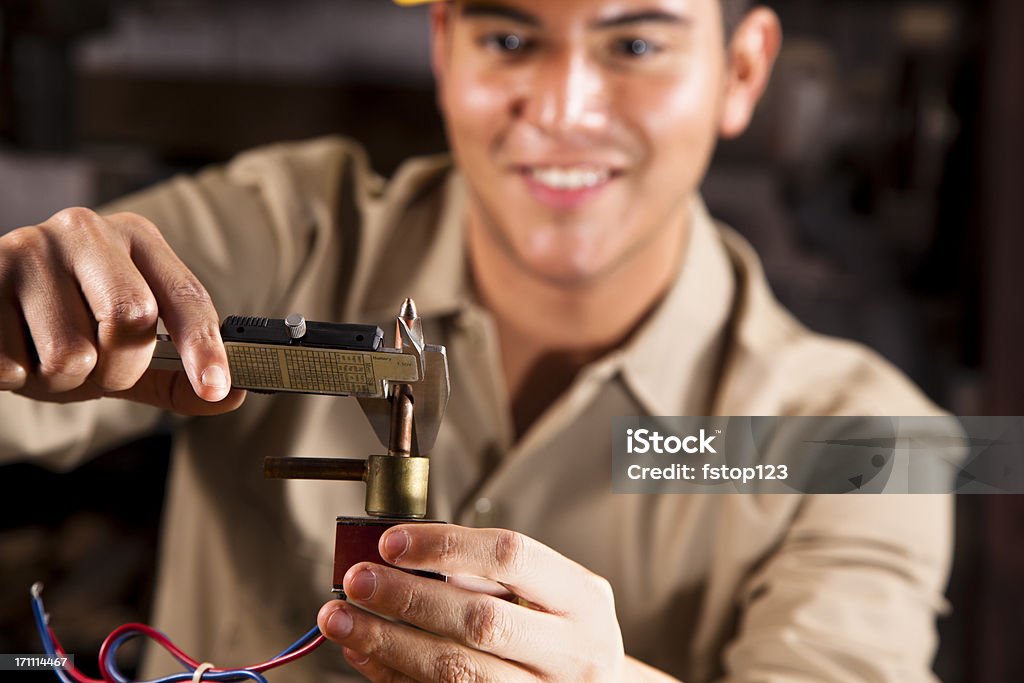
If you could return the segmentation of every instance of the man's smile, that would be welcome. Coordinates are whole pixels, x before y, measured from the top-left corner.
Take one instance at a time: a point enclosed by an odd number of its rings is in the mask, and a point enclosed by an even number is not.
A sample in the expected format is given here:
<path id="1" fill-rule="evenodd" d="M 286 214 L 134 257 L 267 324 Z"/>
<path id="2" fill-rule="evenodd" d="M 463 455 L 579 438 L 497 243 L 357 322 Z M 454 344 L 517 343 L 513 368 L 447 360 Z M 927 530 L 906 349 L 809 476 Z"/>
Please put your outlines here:
<path id="1" fill-rule="evenodd" d="M 537 201 L 552 208 L 563 209 L 575 208 L 600 194 L 611 182 L 622 174 L 622 170 L 608 166 L 589 163 L 579 164 L 538 164 L 520 165 L 516 167 L 516 172 L 523 178 L 530 193 Z"/>

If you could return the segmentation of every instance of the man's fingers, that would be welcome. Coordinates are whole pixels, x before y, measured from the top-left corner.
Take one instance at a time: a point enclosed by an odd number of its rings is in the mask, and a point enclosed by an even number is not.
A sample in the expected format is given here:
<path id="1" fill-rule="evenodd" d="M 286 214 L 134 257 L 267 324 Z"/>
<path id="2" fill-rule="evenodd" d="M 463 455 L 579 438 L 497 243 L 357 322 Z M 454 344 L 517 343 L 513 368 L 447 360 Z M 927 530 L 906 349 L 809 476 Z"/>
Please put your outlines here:
<path id="1" fill-rule="evenodd" d="M 147 229 L 143 226 L 134 237 L 138 243 L 133 245 L 132 257 L 153 292 L 166 327 L 181 357 L 186 372 L 196 394 L 206 401 L 219 401 L 227 397 L 230 387 L 229 365 L 219 329 L 219 317 L 205 288 L 172 251 L 155 228 Z"/>
<path id="2" fill-rule="evenodd" d="M 25 325 L 20 313 L 14 305 L 7 299 L 0 299 L 0 391 L 21 389 L 26 382 L 32 367 L 25 342 Z"/>
<path id="3" fill-rule="evenodd" d="M 105 392 L 121 391 L 131 388 L 148 368 L 155 344 L 155 335 L 159 313 L 157 302 L 147 283 L 130 258 L 122 237 L 109 234 L 99 226 L 86 227 L 90 239 L 75 248 L 75 254 L 64 254 L 65 265 L 76 277 L 95 320 L 98 360 L 90 379 Z"/>
<path id="4" fill-rule="evenodd" d="M 528 672 L 512 663 L 403 624 L 392 623 L 341 601 L 332 601 L 322 607 L 318 616 L 318 626 L 329 639 L 366 656 L 380 665 L 406 675 L 416 681 L 498 681 L 514 683 L 534 679 Z"/>
<path id="5" fill-rule="evenodd" d="M 0 315 L 4 323 L 0 335 L 0 389 L 12 389 L 36 399 L 64 402 L 116 395 L 131 398 L 179 412 L 196 415 L 221 413 L 240 405 L 245 392 L 231 391 L 228 360 L 220 335 L 218 315 L 205 288 L 173 252 L 154 225 L 140 216 L 125 214 L 103 217 L 81 207 L 62 210 L 43 223 L 12 231 L 0 239 Z M 162 316 L 181 356 L 186 375 L 149 373 L 158 318 Z"/>
<path id="6" fill-rule="evenodd" d="M 605 580 L 548 547 L 522 534 L 504 529 L 477 529 L 441 524 L 417 524 L 392 527 L 381 537 L 379 548 L 382 557 L 390 563 L 402 568 L 432 571 L 446 575 L 465 575 L 488 579 L 506 587 L 514 594 L 550 612 L 561 613 L 576 611 L 587 614 L 598 599 L 611 600 L 610 588 Z"/>
<path id="7" fill-rule="evenodd" d="M 21 263 L 16 294 L 21 304 L 24 319 L 28 327 L 37 362 L 26 383 L 38 385 L 47 392 L 58 393 L 70 391 L 82 385 L 94 369 L 97 359 L 92 319 L 87 310 L 78 288 L 65 271 L 52 268 L 47 260 L 37 257 Z"/>
<path id="8" fill-rule="evenodd" d="M 474 592 L 377 564 L 361 563 L 352 567 L 345 576 L 344 587 L 349 600 L 378 614 L 410 624 L 478 650 L 516 661 L 557 661 L 562 654 L 560 650 L 566 639 L 561 618 L 551 614 L 527 608 L 497 597 Z"/>
<path id="9" fill-rule="evenodd" d="M 148 370 L 132 388 L 124 391 L 110 393 L 109 396 L 131 400 L 153 405 L 178 414 L 192 416 L 209 416 L 223 414 L 236 409 L 244 402 L 246 391 L 232 388 L 225 397 L 219 401 L 209 401 L 197 396 L 187 376 L 180 371 L 164 370 Z"/>

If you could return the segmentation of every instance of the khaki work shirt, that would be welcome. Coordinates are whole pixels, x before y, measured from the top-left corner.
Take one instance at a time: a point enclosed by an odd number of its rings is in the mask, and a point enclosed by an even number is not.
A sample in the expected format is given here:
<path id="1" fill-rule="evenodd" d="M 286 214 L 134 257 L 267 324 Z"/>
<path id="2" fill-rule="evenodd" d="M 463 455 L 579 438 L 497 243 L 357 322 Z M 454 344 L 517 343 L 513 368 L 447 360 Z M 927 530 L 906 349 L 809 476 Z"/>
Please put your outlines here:
<path id="1" fill-rule="evenodd" d="M 281 316 L 297 310 L 311 320 L 373 322 L 389 332 L 404 296 L 416 299 L 428 342 L 446 344 L 451 370 L 452 398 L 431 459 L 429 516 L 464 525 L 507 527 L 534 537 L 611 581 L 627 653 L 686 681 L 928 681 L 951 546 L 951 497 L 916 495 L 614 495 L 611 491 L 611 419 L 619 415 L 918 415 L 938 412 L 898 371 L 863 346 L 810 333 L 785 312 L 772 296 L 756 257 L 744 239 L 712 221 L 700 201 L 694 201 L 690 240 L 675 284 L 627 345 L 588 366 L 518 442 L 514 440 L 494 326 L 473 295 L 463 244 L 464 185 L 446 158 L 412 160 L 388 184 L 370 172 L 360 148 L 340 138 L 262 148 L 197 176 L 178 178 L 111 206 L 149 217 L 211 293 L 220 313 Z M 362 515 L 364 488 L 358 483 L 263 480 L 261 464 L 266 455 L 360 457 L 383 451 L 354 399 L 336 397 L 250 394 L 241 410 L 217 418 L 177 419 L 160 557 L 154 623 L 200 660 L 233 666 L 263 661 L 312 626 L 320 604 L 330 597 L 335 515 Z M 61 467 L 156 426 L 165 416 L 155 409 L 111 398 L 75 405 L 42 404 L 4 393 L 0 397 L 0 456 L 7 460 L 30 457 Z M 331 681 L 345 666 L 339 649 L 330 644 L 278 674 L 283 681 Z"/>

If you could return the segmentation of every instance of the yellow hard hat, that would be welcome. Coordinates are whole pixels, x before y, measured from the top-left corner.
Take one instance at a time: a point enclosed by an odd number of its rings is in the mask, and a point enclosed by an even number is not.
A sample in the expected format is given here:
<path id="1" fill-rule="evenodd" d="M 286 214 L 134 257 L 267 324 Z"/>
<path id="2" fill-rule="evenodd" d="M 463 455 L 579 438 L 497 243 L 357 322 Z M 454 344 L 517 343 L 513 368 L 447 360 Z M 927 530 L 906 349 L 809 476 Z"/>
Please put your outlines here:
<path id="1" fill-rule="evenodd" d="M 394 3 L 399 5 L 408 6 L 423 4 L 438 2 L 440 0 L 393 0 Z"/>

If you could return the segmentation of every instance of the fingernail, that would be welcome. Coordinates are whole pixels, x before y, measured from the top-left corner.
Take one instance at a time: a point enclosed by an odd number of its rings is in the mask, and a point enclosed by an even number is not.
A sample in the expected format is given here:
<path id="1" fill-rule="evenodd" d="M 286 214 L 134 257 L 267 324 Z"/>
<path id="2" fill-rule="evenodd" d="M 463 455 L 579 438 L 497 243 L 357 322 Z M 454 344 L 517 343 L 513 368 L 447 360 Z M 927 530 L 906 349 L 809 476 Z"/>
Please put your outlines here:
<path id="1" fill-rule="evenodd" d="M 223 368 L 217 365 L 214 365 L 207 368 L 201 375 L 201 382 L 204 386 L 221 389 L 228 387 L 228 383 L 227 376 Z"/>
<path id="2" fill-rule="evenodd" d="M 391 531 L 384 539 L 383 549 L 385 558 L 392 563 L 396 562 L 407 552 L 410 542 L 408 533 L 403 530 Z"/>
<path id="3" fill-rule="evenodd" d="M 329 616 L 326 623 L 326 627 L 327 635 L 334 639 L 346 638 L 352 632 L 353 622 L 351 615 L 343 607 L 338 609 Z"/>
<path id="4" fill-rule="evenodd" d="M 362 601 L 369 600 L 374 595 L 377 584 L 375 575 L 371 570 L 365 569 L 359 569 L 346 584 L 346 593 L 349 598 Z"/>

